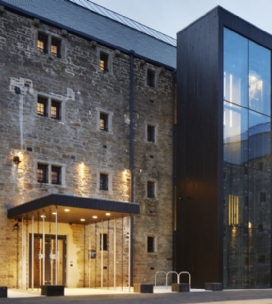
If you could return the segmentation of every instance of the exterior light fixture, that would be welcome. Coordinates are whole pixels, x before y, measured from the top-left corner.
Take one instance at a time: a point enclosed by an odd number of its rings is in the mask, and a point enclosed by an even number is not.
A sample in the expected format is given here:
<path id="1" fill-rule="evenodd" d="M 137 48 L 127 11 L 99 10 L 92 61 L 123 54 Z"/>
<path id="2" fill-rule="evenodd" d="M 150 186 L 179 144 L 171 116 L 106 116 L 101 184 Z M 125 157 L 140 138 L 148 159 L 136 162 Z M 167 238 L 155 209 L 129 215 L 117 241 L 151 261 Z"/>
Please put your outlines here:
<path id="1" fill-rule="evenodd" d="M 85 222 L 85 219 L 83 218 L 80 219 L 81 222 Z"/>
<path id="2" fill-rule="evenodd" d="M 45 215 L 41 215 L 41 218 L 45 218 L 46 216 Z"/>
<path id="3" fill-rule="evenodd" d="M 14 224 L 13 229 L 14 230 L 19 230 L 19 226 L 18 221 Z"/>
<path id="4" fill-rule="evenodd" d="M 92 216 L 93 219 L 97 219 L 98 217 L 94 215 L 95 216 Z"/>
<path id="5" fill-rule="evenodd" d="M 57 213 L 56 212 L 52 212 L 52 215 L 56 215 Z"/>
<path id="6" fill-rule="evenodd" d="M 106 216 L 110 216 L 112 214 L 110 213 L 106 213 Z"/>
<path id="7" fill-rule="evenodd" d="M 69 209 L 64 209 L 65 212 L 69 212 L 71 210 Z"/>
<path id="8" fill-rule="evenodd" d="M 21 163 L 19 156 L 14 156 L 13 158 L 13 162 L 17 165 L 19 165 L 20 161 Z"/>

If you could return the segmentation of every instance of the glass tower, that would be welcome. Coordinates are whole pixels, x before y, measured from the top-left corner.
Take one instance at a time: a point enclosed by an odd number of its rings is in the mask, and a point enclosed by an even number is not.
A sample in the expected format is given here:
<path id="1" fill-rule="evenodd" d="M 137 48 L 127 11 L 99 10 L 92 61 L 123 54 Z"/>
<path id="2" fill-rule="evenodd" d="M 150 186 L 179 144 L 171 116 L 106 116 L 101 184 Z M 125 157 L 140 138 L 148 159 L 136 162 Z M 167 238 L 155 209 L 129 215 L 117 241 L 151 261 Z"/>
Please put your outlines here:
<path id="1" fill-rule="evenodd" d="M 224 125 L 223 129 L 224 151 L 224 172 L 223 176 L 224 194 L 224 224 L 223 264 L 224 288 L 261 288 L 270 287 L 271 228 L 271 100 L 271 51 L 224 27 Z"/>

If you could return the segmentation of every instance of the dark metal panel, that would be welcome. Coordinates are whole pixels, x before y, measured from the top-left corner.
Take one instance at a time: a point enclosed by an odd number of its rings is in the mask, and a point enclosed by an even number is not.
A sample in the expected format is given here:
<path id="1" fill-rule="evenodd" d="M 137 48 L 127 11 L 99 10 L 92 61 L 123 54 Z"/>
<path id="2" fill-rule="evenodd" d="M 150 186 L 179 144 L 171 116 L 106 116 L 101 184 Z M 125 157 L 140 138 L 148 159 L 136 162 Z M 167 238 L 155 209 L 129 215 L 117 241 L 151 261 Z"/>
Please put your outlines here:
<path id="1" fill-rule="evenodd" d="M 192 276 L 192 287 L 204 288 L 205 282 L 220 281 L 222 277 L 222 263 L 221 259 L 222 253 L 222 210 L 221 206 L 222 196 L 220 185 L 222 162 L 222 117 L 222 97 L 219 84 L 222 78 L 220 67 L 221 61 L 219 43 L 220 33 L 218 15 L 218 7 L 183 31 L 178 33 L 177 72 L 178 94 L 177 157 L 177 215 L 178 219 L 177 228 L 177 271 L 189 271 Z"/>
<path id="2" fill-rule="evenodd" d="M 8 218 L 20 217 L 23 214 L 30 213 L 40 209 L 48 207 L 52 205 L 57 206 L 72 207 L 82 209 L 90 209 L 95 210 L 108 211 L 125 214 L 131 214 L 131 215 L 140 213 L 140 208 L 139 204 L 113 201 L 93 198 L 88 198 L 72 196 L 65 195 L 59 194 L 52 194 L 23 204 L 15 207 L 8 210 Z"/>

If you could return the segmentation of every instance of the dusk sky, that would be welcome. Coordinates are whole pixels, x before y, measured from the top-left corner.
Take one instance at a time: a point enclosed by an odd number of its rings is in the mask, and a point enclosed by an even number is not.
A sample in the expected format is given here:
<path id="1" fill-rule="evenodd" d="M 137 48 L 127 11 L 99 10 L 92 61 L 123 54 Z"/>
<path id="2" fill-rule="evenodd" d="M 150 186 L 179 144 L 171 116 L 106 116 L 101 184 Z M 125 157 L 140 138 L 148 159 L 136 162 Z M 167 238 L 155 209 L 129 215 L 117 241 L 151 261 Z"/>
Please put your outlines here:
<path id="1" fill-rule="evenodd" d="M 207 13 L 210 10 L 219 5 L 246 20 L 252 23 L 263 30 L 272 33 L 272 0 L 189 0 L 90 0 L 93 2 L 103 6 L 120 14 L 135 20 L 141 23 L 168 35 L 175 37 L 177 32 L 185 27 L 195 20 Z M 78 0 L 83 2 L 88 0 Z"/>

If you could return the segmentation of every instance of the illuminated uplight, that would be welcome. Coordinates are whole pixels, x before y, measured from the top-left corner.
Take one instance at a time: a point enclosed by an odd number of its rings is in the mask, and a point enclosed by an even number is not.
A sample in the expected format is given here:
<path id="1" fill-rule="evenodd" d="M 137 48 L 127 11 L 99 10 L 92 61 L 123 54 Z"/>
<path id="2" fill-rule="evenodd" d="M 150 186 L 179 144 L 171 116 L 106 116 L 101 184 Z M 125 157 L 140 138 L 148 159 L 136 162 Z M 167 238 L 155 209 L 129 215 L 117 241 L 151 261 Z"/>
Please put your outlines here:
<path id="1" fill-rule="evenodd" d="M 249 221 L 248 226 L 249 229 L 252 228 L 252 223 L 250 222 Z"/>

